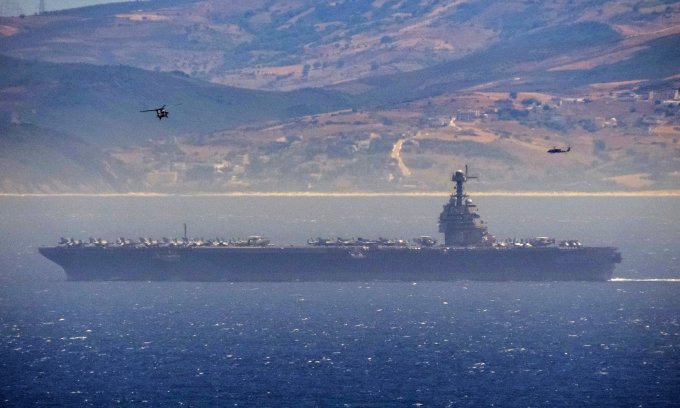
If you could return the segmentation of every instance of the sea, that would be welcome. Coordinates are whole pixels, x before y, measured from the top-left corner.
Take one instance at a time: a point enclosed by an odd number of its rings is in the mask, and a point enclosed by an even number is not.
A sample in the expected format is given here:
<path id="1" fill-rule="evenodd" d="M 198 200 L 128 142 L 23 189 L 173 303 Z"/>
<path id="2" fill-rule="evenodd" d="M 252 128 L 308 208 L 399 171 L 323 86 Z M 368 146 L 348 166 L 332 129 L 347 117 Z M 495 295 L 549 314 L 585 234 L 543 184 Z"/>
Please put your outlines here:
<path id="1" fill-rule="evenodd" d="M 623 258 L 610 282 L 295 282 L 291 283 L 69 282 L 61 268 L 38 255 L 38 246 L 56 244 L 59 238 L 181 237 L 186 222 L 189 237 L 232 238 L 262 235 L 279 244 L 301 244 L 314 237 L 410 238 L 423 235 L 439 236 L 436 222 L 447 196 L 290 196 L 54 196 L 0 197 L 0 407 L 448 407 L 671 407 L 680 405 L 680 197 L 536 196 L 481 196 L 475 200 L 489 231 L 499 239 L 541 236 L 579 240 L 585 245 L 619 246 Z"/>

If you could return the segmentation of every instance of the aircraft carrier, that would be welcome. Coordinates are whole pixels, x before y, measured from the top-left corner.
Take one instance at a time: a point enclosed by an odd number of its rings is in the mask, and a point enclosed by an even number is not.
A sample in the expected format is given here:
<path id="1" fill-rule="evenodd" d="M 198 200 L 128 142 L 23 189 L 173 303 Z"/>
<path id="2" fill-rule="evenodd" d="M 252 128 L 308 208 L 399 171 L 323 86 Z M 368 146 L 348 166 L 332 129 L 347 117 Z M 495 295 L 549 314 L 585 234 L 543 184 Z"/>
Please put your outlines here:
<path id="1" fill-rule="evenodd" d="M 440 281 L 463 280 L 506 281 L 605 281 L 611 278 L 617 263 L 621 263 L 621 253 L 614 247 L 588 247 L 575 240 L 559 240 L 547 237 L 498 241 L 488 233 L 472 201 L 464 191 L 464 185 L 469 177 L 466 171 L 458 170 L 452 176 L 455 188 L 439 217 L 439 230 L 445 237 L 441 245 L 434 238 L 423 236 L 412 240 L 364 239 L 310 239 L 306 245 L 276 246 L 258 235 L 241 240 L 205 240 L 189 239 L 186 235 L 180 239 L 148 239 L 130 240 L 122 238 L 112 242 L 92 238 L 88 242 L 62 238 L 58 246 L 38 248 L 40 253 L 63 268 L 69 280 L 243 281 Z"/>

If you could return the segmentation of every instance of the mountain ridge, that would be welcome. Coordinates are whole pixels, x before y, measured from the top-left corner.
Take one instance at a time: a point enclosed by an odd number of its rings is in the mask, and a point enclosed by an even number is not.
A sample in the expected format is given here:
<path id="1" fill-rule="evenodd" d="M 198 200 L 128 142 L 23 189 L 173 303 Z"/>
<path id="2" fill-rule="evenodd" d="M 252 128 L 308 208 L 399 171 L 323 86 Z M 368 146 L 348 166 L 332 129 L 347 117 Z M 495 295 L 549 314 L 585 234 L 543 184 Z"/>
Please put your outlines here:
<path id="1" fill-rule="evenodd" d="M 0 111 L 11 112 L 15 120 L 32 123 L 86 138 L 92 143 L 105 146 L 129 143 L 143 143 L 147 138 L 169 137 L 191 133 L 208 132 L 253 122 L 277 120 L 328 110 L 346 108 L 350 106 L 346 97 L 338 92 L 315 89 L 305 89 L 286 92 L 272 92 L 242 89 L 207 83 L 187 77 L 180 73 L 153 73 L 136 68 L 121 66 L 96 66 L 85 64 L 57 64 L 46 62 L 21 60 L 0 55 L 0 87 L 12 90 L 12 98 L 5 98 Z M 155 108 L 166 103 L 171 113 L 171 120 L 164 120 L 160 125 L 150 113 L 139 114 L 140 110 Z M 190 111 L 174 108 L 179 105 L 190 106 Z M 77 127 L 71 120 L 78 117 Z"/>
<path id="2" fill-rule="evenodd" d="M 92 161 L 92 188 L 130 189 L 133 184 L 143 191 L 178 192 L 205 191 L 436 191 L 447 188 L 440 175 L 450 173 L 451 162 L 469 162 L 487 176 L 479 189 L 608 191 L 613 190 L 676 189 L 680 183 L 680 115 L 675 90 L 680 88 L 680 29 L 672 23 L 680 7 L 657 2 L 575 0 L 563 3 L 481 0 L 450 2 L 436 1 L 339 2 L 320 5 L 306 0 L 221 3 L 201 0 L 172 0 L 107 5 L 0 21 L 0 78 L 0 123 L 33 125 L 21 133 L 30 140 L 43 140 L 28 134 L 44 132 L 67 143 L 88 143 L 99 161 L 113 160 L 131 175 L 131 182 L 107 181 Z M 159 121 L 150 113 L 137 113 L 167 103 L 171 118 Z M 558 158 L 544 154 L 548 147 L 572 145 L 572 152 Z M 65 190 L 86 191 L 86 187 L 64 186 Z M 51 176 L 43 171 L 35 178 Z M 9 154 L 7 160 L 22 160 Z"/>
<path id="3" fill-rule="evenodd" d="M 369 2 L 344 1 L 321 3 L 309 0 L 281 0 L 225 3 L 201 0 L 174 0 L 119 3 L 58 12 L 18 19 L 1 19 L 0 24 L 13 29 L 13 34 L 0 41 L 0 53 L 28 59 L 34 58 L 59 62 L 85 62 L 103 65 L 129 65 L 152 71 L 181 71 L 200 80 L 248 88 L 283 90 L 308 87 L 319 87 L 391 73 L 402 73 L 430 67 L 513 41 L 533 31 L 550 29 L 571 24 L 601 24 L 619 33 L 627 43 L 634 34 L 652 36 L 674 26 L 673 17 L 678 11 L 678 6 L 651 2 L 645 6 L 634 0 L 604 1 L 580 0 L 556 3 L 552 2 L 475 0 L 469 1 L 418 0 Z M 552 42 L 551 47 L 559 46 L 560 42 Z"/>

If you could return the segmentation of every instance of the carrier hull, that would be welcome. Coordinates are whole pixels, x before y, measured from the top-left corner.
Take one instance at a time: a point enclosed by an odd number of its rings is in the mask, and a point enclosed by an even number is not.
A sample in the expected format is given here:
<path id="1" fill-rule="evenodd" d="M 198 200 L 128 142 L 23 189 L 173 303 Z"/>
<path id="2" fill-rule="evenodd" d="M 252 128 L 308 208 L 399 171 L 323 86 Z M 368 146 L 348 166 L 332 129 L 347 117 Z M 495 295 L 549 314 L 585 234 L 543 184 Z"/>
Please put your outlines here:
<path id="1" fill-rule="evenodd" d="M 318 239 L 308 241 L 308 246 L 271 246 L 268 239 L 254 235 L 245 240 L 226 241 L 219 239 L 206 241 L 189 239 L 185 230 L 182 240 L 165 238 L 160 241 L 144 238 L 134 241 L 121 238 L 112 245 L 103 240 L 91 238 L 88 244 L 78 240 L 62 238 L 59 246 L 40 248 L 40 253 L 61 266 L 70 280 L 160 280 L 203 281 L 265 281 L 280 282 L 303 281 L 433 281 L 470 280 L 501 281 L 605 281 L 611 278 L 616 264 L 621 261 L 621 254 L 614 247 L 585 247 L 575 240 L 563 241 L 556 245 L 554 239 L 546 237 L 496 242 L 480 219 L 476 207 L 464 192 L 464 184 L 469 177 L 466 171 L 458 170 L 453 175 L 455 190 L 439 217 L 439 230 L 444 233 L 444 245 L 436 245 L 436 239 L 426 236 L 413 239 L 414 245 L 402 240 L 376 239 Z"/>
<path id="2" fill-rule="evenodd" d="M 426 248 L 300 247 L 181 247 L 177 248 L 75 247 L 56 246 L 39 248 L 40 253 L 63 268 L 69 280 L 83 281 L 98 280 L 177 281 L 228 281 L 232 282 L 253 281 L 285 282 L 300 281 L 441 281 L 464 280 L 501 281 L 605 281 L 611 278 L 616 264 L 621 260 L 620 253 L 612 247 L 547 248 L 509 248 L 487 247 L 465 248 L 435 247 Z"/>

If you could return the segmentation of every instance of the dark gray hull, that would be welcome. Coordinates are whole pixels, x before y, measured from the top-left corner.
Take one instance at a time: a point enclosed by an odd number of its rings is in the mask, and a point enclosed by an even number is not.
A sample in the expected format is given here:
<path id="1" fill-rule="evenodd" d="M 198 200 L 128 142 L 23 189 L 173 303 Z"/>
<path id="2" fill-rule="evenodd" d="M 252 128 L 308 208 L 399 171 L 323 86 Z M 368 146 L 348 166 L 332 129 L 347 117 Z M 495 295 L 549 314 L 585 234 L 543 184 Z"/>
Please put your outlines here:
<path id="1" fill-rule="evenodd" d="M 560 248 L 556 247 L 536 248 L 410 248 L 278 247 L 151 247 L 145 248 L 123 247 L 73 247 L 59 246 L 39 248 L 40 253 L 61 266 L 70 280 L 217 281 L 268 281 L 275 282 L 298 281 L 428 281 L 474 280 L 495 281 L 605 281 L 611 278 L 616 264 L 622 259 L 616 248 L 602 247 Z"/>

